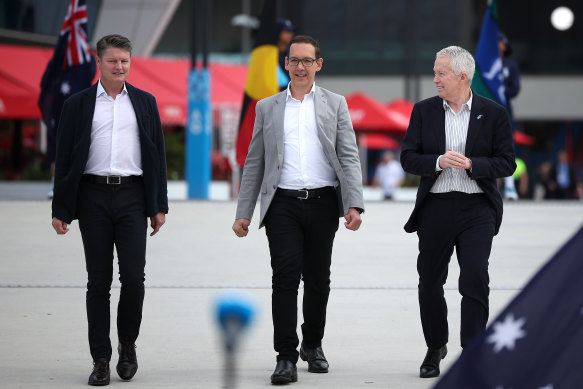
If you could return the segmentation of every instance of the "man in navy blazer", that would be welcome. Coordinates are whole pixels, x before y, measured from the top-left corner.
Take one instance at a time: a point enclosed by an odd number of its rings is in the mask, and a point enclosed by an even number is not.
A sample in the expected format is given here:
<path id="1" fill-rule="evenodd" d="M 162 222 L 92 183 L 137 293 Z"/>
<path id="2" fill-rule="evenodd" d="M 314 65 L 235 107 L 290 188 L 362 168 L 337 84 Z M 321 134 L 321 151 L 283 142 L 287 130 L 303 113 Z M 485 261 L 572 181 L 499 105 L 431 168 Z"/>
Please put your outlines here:
<path id="1" fill-rule="evenodd" d="M 116 370 L 122 379 L 130 380 L 138 370 L 135 344 L 141 324 L 144 291 L 146 239 L 148 216 L 155 235 L 165 222 L 165 215 L 168 211 L 165 146 L 161 124 L 156 102 L 153 96 L 125 82 L 130 70 L 131 42 L 121 35 L 107 35 L 97 42 L 97 63 L 101 73 L 99 82 L 91 87 L 72 96 L 65 101 L 59 122 L 52 216 L 52 224 L 58 235 L 68 233 L 68 226 L 73 220 L 78 219 L 84 247 L 88 277 L 86 301 L 87 309 L 89 344 L 94 366 L 87 384 L 97 386 L 108 385 L 110 379 L 109 366 L 112 350 L 109 334 L 110 324 L 110 291 L 113 267 L 113 250 L 115 245 L 118 258 L 121 287 L 117 318 L 119 359 Z"/>
<path id="2" fill-rule="evenodd" d="M 504 107 L 473 92 L 470 87 L 476 64 L 471 54 L 461 47 L 451 46 L 437 52 L 434 68 L 434 81 L 439 95 L 415 104 L 402 148 L 401 163 L 404 170 L 421 177 L 414 209 L 404 228 L 408 232 L 417 232 L 419 239 L 419 252 L 417 263 L 419 278 L 419 299 L 422 327 L 428 350 L 420 369 L 420 376 L 424 378 L 440 376 L 439 363 L 446 356 L 448 336 L 447 309 L 443 287 L 446 281 L 449 262 L 455 246 L 460 270 L 459 290 L 462 296 L 461 311 L 461 344 L 463 348 L 487 325 L 489 310 L 488 300 L 489 292 L 488 262 L 493 238 L 499 231 L 503 209 L 501 197 L 496 185 L 496 179 L 511 175 L 516 169 L 511 127 Z"/>

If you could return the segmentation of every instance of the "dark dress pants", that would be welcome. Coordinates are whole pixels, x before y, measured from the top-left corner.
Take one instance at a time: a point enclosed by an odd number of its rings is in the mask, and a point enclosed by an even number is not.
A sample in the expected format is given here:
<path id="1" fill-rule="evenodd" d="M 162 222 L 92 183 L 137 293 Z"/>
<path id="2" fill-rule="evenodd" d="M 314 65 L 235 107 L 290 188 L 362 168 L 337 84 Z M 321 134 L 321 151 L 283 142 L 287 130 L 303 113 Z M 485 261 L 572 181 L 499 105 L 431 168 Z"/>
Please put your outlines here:
<path id="1" fill-rule="evenodd" d="M 495 209 L 484 194 L 466 194 L 458 192 L 452 192 L 441 194 L 429 194 L 419 210 L 419 254 L 417 264 L 419 279 L 419 300 L 422 326 L 427 346 L 434 349 L 444 346 L 448 341 L 447 307 L 443 287 L 446 281 L 450 259 L 455 247 L 460 268 L 459 291 L 462 296 L 461 309 L 461 344 L 463 348 L 486 327 L 489 313 L 489 283 L 488 264 L 495 227 Z"/>
<path id="2" fill-rule="evenodd" d="M 78 216 L 85 254 L 88 278 L 86 300 L 90 351 L 94 360 L 100 358 L 111 358 L 112 348 L 109 336 L 110 330 L 110 293 L 113 269 L 113 251 L 115 246 L 117 253 L 121 287 L 117 316 L 118 340 L 134 343 L 138 336 L 141 322 L 144 296 L 145 264 L 147 221 L 145 213 L 145 196 L 142 182 L 125 183 L 120 185 L 112 185 L 82 182 L 80 189 Z"/>
<path id="3" fill-rule="evenodd" d="M 303 314 L 304 322 L 302 326 L 303 342 L 308 347 L 319 347 L 324 334 L 327 303 L 330 290 L 330 271 L 333 242 L 339 223 L 337 194 L 333 187 L 328 189 L 318 198 L 301 200 L 276 194 L 264 219 L 271 257 L 271 264 L 273 272 L 272 281 L 272 314 L 274 330 L 274 349 L 278 353 L 277 360 L 288 360 L 296 364 L 299 356 L 297 349 L 299 341 L 296 329 L 297 325 L 297 298 L 300 279 L 304 280 Z"/>

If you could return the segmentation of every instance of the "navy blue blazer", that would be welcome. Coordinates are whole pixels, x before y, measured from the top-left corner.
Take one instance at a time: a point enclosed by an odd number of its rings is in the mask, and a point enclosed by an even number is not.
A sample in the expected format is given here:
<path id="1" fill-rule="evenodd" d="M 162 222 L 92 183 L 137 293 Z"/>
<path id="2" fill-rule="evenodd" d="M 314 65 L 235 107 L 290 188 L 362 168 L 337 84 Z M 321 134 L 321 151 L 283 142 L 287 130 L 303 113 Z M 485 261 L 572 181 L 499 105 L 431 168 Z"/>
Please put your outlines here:
<path id="1" fill-rule="evenodd" d="M 73 95 L 65 101 L 61 114 L 57 134 L 57 151 L 55 164 L 54 195 L 52 205 L 52 216 L 67 223 L 77 218 L 77 208 L 79 184 L 87 163 L 90 144 L 91 131 L 96 99 L 97 83 L 92 86 Z M 126 82 L 126 88 L 136 115 L 138 125 L 144 185 L 146 201 L 146 216 L 151 217 L 160 212 L 165 214 L 168 210 L 165 145 L 161 123 L 155 98 L 151 94 L 134 87 Z"/>
<path id="2" fill-rule="evenodd" d="M 469 177 L 477 182 L 493 205 L 496 212 L 495 234 L 497 234 L 501 225 L 503 209 L 501 196 L 497 187 L 496 179 L 512 175 L 516 167 L 512 132 L 507 113 L 503 106 L 472 91 L 473 97 L 465 151 L 464 155 L 472 160 L 472 170 L 465 170 Z M 402 144 L 401 161 L 403 169 L 407 172 L 421 177 L 414 209 L 404 228 L 406 232 L 416 232 L 418 227 L 418 212 L 424 200 L 441 172 L 435 170 L 437 158 L 446 151 L 445 128 L 445 112 L 442 99 L 438 95 L 415 104 L 412 112 L 408 129 Z"/>

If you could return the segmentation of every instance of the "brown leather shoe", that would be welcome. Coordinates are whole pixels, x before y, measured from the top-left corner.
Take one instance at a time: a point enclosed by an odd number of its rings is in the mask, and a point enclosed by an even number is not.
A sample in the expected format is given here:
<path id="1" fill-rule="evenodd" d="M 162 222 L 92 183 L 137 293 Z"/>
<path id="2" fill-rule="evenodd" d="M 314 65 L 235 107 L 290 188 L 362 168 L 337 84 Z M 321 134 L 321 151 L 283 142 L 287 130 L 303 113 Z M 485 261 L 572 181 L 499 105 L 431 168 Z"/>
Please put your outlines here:
<path id="1" fill-rule="evenodd" d="M 117 365 L 116 370 L 119 376 L 123 380 L 131 380 L 136 373 L 138 368 L 136 350 L 135 352 L 136 347 L 133 342 L 122 342 L 120 341 L 118 346 L 119 360 Z"/>
<path id="2" fill-rule="evenodd" d="M 420 378 L 428 378 L 437 377 L 440 375 L 440 371 L 439 366 L 442 359 L 444 359 L 447 354 L 447 348 L 445 344 L 444 346 L 438 349 L 428 349 L 427 353 L 420 368 Z"/>
<path id="3" fill-rule="evenodd" d="M 299 355 L 302 360 L 308 362 L 308 371 L 314 373 L 328 373 L 329 365 L 323 352 L 321 346 L 314 348 L 309 348 L 304 346 L 303 341 L 302 343 Z"/>
<path id="4" fill-rule="evenodd" d="M 101 358 L 94 361 L 94 365 L 93 370 L 89 377 L 88 381 L 88 385 L 93 386 L 104 386 L 109 385 L 110 381 L 110 374 L 109 361 L 105 358 Z"/>

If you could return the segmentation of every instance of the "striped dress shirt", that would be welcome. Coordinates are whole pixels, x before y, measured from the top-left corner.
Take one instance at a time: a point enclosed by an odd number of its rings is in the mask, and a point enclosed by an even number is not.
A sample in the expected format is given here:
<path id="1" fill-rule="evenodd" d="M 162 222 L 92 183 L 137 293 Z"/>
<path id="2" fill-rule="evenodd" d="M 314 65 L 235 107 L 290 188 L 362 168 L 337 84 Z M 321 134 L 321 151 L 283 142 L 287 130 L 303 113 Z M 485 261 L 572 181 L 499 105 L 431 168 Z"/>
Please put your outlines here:
<path id="1" fill-rule="evenodd" d="M 445 112 L 445 124 L 446 146 L 445 153 L 449 148 L 465 156 L 466 143 L 473 95 L 470 91 L 470 98 L 462 107 L 460 111 L 456 114 L 444 99 L 443 104 Z M 444 193 L 453 191 L 467 193 L 484 193 L 476 182 L 469 177 L 464 169 L 445 168 L 439 176 L 429 192 L 435 193 Z M 439 166 L 438 160 L 436 163 L 436 171 L 442 170 Z"/>

